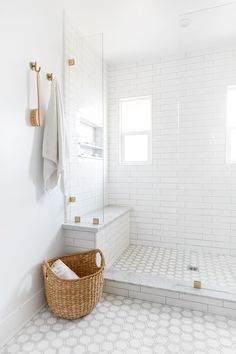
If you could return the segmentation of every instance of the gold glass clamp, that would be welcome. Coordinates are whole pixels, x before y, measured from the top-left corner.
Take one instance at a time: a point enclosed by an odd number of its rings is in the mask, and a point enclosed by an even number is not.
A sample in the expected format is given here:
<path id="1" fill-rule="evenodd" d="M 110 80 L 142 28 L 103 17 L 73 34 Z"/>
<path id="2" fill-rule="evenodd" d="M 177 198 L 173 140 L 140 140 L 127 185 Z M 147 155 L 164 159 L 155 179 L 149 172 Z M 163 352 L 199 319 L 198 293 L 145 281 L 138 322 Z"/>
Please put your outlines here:
<path id="1" fill-rule="evenodd" d="M 69 199 L 69 203 L 76 203 L 76 196 L 70 196 Z"/>
<path id="2" fill-rule="evenodd" d="M 81 221 L 81 217 L 79 216 L 75 216 L 74 219 L 75 224 L 76 223 L 80 223 Z"/>
<path id="3" fill-rule="evenodd" d="M 75 64 L 75 59 L 74 58 L 70 58 L 69 60 L 68 58 L 68 65 L 70 66 L 74 66 Z"/>
<path id="4" fill-rule="evenodd" d="M 99 225 L 100 220 L 99 219 L 99 218 L 94 217 L 93 220 L 93 224 L 95 225 Z"/>
<path id="5" fill-rule="evenodd" d="M 201 289 L 202 285 L 201 287 L 201 281 L 195 280 L 194 281 L 193 287 L 196 289 Z"/>

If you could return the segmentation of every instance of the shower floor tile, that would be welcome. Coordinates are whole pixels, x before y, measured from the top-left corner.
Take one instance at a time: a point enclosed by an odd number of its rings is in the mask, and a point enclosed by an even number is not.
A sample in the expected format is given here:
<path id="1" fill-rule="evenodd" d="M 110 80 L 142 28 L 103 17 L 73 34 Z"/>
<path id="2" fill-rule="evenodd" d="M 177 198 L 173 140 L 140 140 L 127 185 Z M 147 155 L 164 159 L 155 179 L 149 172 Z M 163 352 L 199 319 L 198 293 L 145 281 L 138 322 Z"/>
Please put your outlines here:
<path id="1" fill-rule="evenodd" d="M 94 353 L 109 354 L 170 354 L 174 353 L 185 354 L 202 354 L 206 353 L 213 354 L 236 354 L 236 321 L 222 316 L 206 314 L 202 312 L 183 309 L 119 296 L 104 294 L 101 301 L 92 313 L 78 320 L 70 321 L 57 318 L 45 307 L 2 349 L 1 354 L 70 354 Z"/>
<path id="2" fill-rule="evenodd" d="M 191 251 L 153 247 L 149 246 L 131 245 L 125 251 L 113 265 L 112 268 L 116 270 L 144 273 L 155 275 L 165 279 L 178 281 L 182 280 L 186 281 L 201 280 L 204 285 L 220 288 L 232 288 L 236 289 L 236 260 L 234 257 L 220 254 L 207 254 Z M 187 269 L 189 265 L 191 265 L 199 268 L 199 271 L 191 271 Z"/>

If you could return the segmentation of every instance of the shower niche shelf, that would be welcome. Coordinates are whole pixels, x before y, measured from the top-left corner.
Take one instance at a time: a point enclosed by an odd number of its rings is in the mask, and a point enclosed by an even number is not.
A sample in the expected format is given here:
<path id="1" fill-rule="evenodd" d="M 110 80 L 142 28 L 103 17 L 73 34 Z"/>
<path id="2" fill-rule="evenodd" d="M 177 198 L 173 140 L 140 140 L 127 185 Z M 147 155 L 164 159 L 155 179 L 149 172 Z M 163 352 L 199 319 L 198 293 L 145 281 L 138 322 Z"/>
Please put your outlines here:
<path id="1" fill-rule="evenodd" d="M 80 145 L 82 148 L 85 148 L 97 150 L 103 150 L 103 148 L 99 146 L 94 145 L 87 143 L 85 143 L 81 142 Z"/>
<path id="2" fill-rule="evenodd" d="M 82 153 L 78 155 L 78 157 L 83 158 L 92 159 L 101 160 L 104 158 L 102 157 L 97 156 L 82 154 Z"/>
<path id="3" fill-rule="evenodd" d="M 97 125 L 92 122 L 85 119 L 80 119 L 79 135 L 78 148 L 78 156 L 82 158 L 102 159 L 103 157 L 103 128 Z"/>

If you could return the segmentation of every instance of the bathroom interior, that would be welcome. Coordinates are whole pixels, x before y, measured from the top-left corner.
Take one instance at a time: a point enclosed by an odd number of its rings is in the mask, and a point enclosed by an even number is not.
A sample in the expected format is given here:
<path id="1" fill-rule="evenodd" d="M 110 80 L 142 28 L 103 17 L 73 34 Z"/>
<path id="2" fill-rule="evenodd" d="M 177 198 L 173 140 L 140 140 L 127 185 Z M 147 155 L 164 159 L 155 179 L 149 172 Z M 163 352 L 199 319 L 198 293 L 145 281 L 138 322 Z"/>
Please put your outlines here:
<path id="1" fill-rule="evenodd" d="M 1 239 L 0 354 L 36 354 L 125 353 L 212 353 L 236 353 L 236 20 L 236 1 L 218 0 L 69 0 L 11 1 L 0 0 L 1 72 L 0 88 L 1 100 L 0 108 L 2 127 L 0 131 L 1 181 Z M 86 316 L 72 321 L 58 317 L 47 307 L 41 262 L 52 258 L 84 252 L 100 248 L 105 258 L 103 295 L 94 310 Z M 49 146 L 55 137 L 49 127 L 60 130 L 59 124 L 49 123 L 52 95 L 54 85 L 60 88 L 63 117 L 63 160 L 56 184 L 45 186 L 45 141 L 49 132 Z"/>

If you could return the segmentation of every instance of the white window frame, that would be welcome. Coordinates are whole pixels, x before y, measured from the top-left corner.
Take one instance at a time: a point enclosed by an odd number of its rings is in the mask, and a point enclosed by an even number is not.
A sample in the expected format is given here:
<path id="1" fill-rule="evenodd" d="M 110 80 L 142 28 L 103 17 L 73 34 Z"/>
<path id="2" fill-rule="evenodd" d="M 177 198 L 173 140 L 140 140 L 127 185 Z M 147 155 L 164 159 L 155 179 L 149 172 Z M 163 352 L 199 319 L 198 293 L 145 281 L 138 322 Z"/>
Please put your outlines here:
<path id="1" fill-rule="evenodd" d="M 234 164 L 236 163 L 236 159 L 233 160 L 231 157 L 231 133 L 232 131 L 236 131 L 236 124 L 235 122 L 235 126 L 228 126 L 228 105 L 226 108 L 226 163 L 230 164 Z M 236 92 L 236 85 L 229 85 L 231 86 L 227 86 L 226 101 L 226 105 L 227 103 L 228 97 L 228 93 L 230 89 L 234 89 Z M 236 121 L 236 116 L 235 119 Z"/>
<path id="2" fill-rule="evenodd" d="M 120 159 L 120 164 L 123 165 L 147 165 L 152 163 L 152 97 L 153 96 L 150 95 L 146 96 L 138 96 L 125 98 L 121 98 L 119 101 L 119 120 L 120 142 L 120 147 L 119 151 Z M 122 132 L 122 103 L 128 101 L 142 100 L 143 99 L 149 99 L 150 101 L 151 108 L 150 119 L 150 130 L 135 130 L 131 132 L 127 132 L 127 133 Z M 128 136 L 132 136 L 135 135 L 144 135 L 148 137 L 148 159 L 145 161 L 125 161 L 125 137 Z"/>

